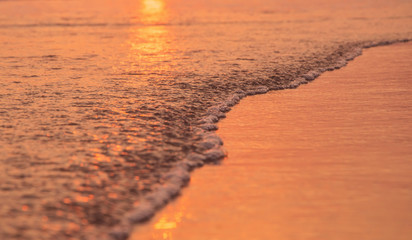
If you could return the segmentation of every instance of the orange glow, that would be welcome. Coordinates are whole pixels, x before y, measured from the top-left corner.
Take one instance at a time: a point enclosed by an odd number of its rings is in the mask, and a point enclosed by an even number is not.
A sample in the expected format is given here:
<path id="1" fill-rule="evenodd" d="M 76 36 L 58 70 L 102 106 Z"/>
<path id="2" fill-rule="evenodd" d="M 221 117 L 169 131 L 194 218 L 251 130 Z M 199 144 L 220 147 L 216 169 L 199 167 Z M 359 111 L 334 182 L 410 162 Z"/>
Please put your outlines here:
<path id="1" fill-rule="evenodd" d="M 95 153 L 94 156 L 95 159 L 99 162 L 109 162 L 111 161 L 110 157 L 107 156 L 99 153 Z"/>
<path id="2" fill-rule="evenodd" d="M 80 228 L 80 226 L 74 223 L 69 223 L 67 226 L 67 230 L 65 231 L 69 233 L 73 231 L 78 231 Z"/>
<path id="3" fill-rule="evenodd" d="M 114 199 L 116 199 L 118 197 L 116 193 L 109 193 L 108 197 Z"/>
<path id="4" fill-rule="evenodd" d="M 79 202 L 88 202 L 89 201 L 89 197 L 87 196 L 83 196 L 79 195 L 77 196 L 76 197 L 76 201 Z"/>
<path id="5" fill-rule="evenodd" d="M 123 147 L 119 145 L 112 145 L 111 148 L 111 150 L 117 153 L 117 154 L 123 150 Z"/>
<path id="6" fill-rule="evenodd" d="M 164 23 L 167 19 L 167 13 L 165 10 L 165 2 L 162 0 L 143 0 L 142 2 L 141 15 L 141 21 L 145 24 L 160 24 Z"/>
<path id="7" fill-rule="evenodd" d="M 30 208 L 26 205 L 22 206 L 22 208 L 23 211 L 28 211 L 29 209 Z"/>
<path id="8" fill-rule="evenodd" d="M 161 218 L 154 226 L 155 229 L 173 229 L 177 227 L 177 223 L 173 221 L 169 221 L 165 218 Z"/>
<path id="9" fill-rule="evenodd" d="M 137 14 L 143 26 L 139 25 L 138 27 L 134 26 L 130 31 L 130 41 L 129 39 L 130 51 L 129 58 L 135 59 L 133 62 L 139 63 L 138 68 L 134 66 L 129 68 L 128 71 L 132 72 L 136 71 L 141 72 L 157 70 L 156 71 L 171 71 L 170 63 L 175 52 L 172 47 L 170 33 L 165 25 L 167 23 L 169 13 L 166 7 L 164 0 L 143 0 L 140 8 Z M 139 80 L 138 84 L 142 84 L 143 82 Z"/>
<path id="10" fill-rule="evenodd" d="M 163 58 L 165 55 L 167 48 L 166 40 L 168 32 L 164 27 L 160 26 L 148 26 L 150 27 L 141 28 L 133 31 L 135 37 L 133 38 L 138 41 L 131 41 L 131 50 L 135 50 L 139 51 L 139 55 L 144 55 L 149 56 L 155 60 Z"/>
<path id="11" fill-rule="evenodd" d="M 183 213 L 184 212 L 179 211 L 177 212 L 171 216 L 165 215 L 158 220 L 154 225 L 154 229 L 161 230 L 169 230 L 177 228 L 178 224 L 182 221 Z M 164 236 L 171 236 L 171 234 L 166 232 L 163 232 L 164 239 L 166 239 L 168 238 Z"/>
<path id="12" fill-rule="evenodd" d="M 161 0 L 143 0 L 143 11 L 147 13 L 157 14 L 163 11 L 164 9 L 164 5 L 165 5 L 163 1 Z"/>

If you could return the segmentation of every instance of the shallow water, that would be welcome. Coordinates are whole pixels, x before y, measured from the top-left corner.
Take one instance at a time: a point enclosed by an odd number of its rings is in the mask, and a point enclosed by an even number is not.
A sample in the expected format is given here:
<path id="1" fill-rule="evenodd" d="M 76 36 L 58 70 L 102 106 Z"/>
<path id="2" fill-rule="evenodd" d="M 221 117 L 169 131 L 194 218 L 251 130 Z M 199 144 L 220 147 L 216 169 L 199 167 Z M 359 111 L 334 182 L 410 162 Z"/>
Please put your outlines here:
<path id="1" fill-rule="evenodd" d="M 408 239 L 412 237 L 412 217 L 411 213 L 412 193 L 412 181 L 410 177 L 412 170 L 412 88 L 410 84 L 412 57 L 412 43 L 371 49 L 344 68 L 323 75 L 310 84 L 301 86 L 295 90 L 286 90 L 246 98 L 228 114 L 227 119 L 222 120 L 218 134 L 222 137 L 229 155 L 220 165 L 204 167 L 194 173 L 188 188 L 183 190 L 182 196 L 160 211 L 156 217 L 145 225 L 136 227 L 133 239 L 248 239 L 334 239 L 338 240 L 359 239 L 371 240 Z"/>
<path id="2" fill-rule="evenodd" d="M 313 69 L 325 68 L 343 61 L 358 47 L 412 38 L 411 4 L 407 1 L 344 1 L 264 1 L 230 1 L 124 0 L 22 1 L 0 1 L 0 117 L 0 200 L 1 238 L 16 239 L 97 238 L 105 235 L 124 220 L 127 213 L 140 206 L 142 198 L 167 182 L 166 173 L 190 153 L 202 153 L 203 149 L 197 145 L 199 137 L 194 130 L 208 107 L 221 102 L 237 90 L 246 92 L 259 86 L 276 89 Z"/>

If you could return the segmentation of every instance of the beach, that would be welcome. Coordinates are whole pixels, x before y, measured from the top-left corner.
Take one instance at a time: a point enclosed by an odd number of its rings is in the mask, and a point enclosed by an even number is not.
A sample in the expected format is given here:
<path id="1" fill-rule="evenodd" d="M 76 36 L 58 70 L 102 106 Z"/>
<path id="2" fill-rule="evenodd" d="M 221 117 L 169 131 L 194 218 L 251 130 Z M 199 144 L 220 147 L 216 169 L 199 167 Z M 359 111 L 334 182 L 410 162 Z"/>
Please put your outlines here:
<path id="1" fill-rule="evenodd" d="M 242 99 L 272 91 L 294 88 L 311 81 L 326 72 L 341 68 L 361 54 L 363 49 L 412 41 L 412 3 L 401 0 L 388 1 L 374 0 L 355 1 L 295 0 L 284 1 L 202 0 L 21 0 L 0 2 L 0 239 L 20 240 L 57 239 L 127 239 L 135 225 L 146 221 L 180 193 L 183 187 L 187 185 L 194 169 L 221 161 L 226 153 L 220 148 L 221 140 L 215 133 L 217 123 Z M 342 91 L 351 85 L 341 86 Z M 370 88 L 358 88 L 365 92 Z M 286 106 L 284 102 L 279 102 L 279 106 Z"/>
<path id="2" fill-rule="evenodd" d="M 314 81 L 297 89 L 279 91 L 245 98 L 227 114 L 227 118 L 221 121 L 217 133 L 223 139 L 228 155 L 219 165 L 206 166 L 195 171 L 188 188 L 183 190 L 182 195 L 162 210 L 148 223 L 136 227 L 131 239 L 317 239 L 411 239 L 411 222 L 412 182 L 410 178 L 412 153 L 411 148 L 411 130 L 412 103 L 410 81 L 412 44 L 408 43 L 369 49 L 342 69 L 325 73 Z"/>

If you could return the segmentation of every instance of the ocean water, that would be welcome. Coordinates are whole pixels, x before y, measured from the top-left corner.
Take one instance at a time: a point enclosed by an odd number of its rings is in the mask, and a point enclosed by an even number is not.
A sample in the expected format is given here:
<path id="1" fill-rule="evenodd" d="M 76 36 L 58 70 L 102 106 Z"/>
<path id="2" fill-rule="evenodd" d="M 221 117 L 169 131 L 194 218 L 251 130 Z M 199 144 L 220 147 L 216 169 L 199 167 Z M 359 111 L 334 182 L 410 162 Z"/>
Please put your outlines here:
<path id="1" fill-rule="evenodd" d="M 170 198 L 176 195 L 188 179 L 189 169 L 223 157 L 224 153 L 213 148 L 221 143 L 219 139 L 208 131 L 216 128 L 215 121 L 219 118 L 244 96 L 291 87 L 315 78 L 322 72 L 340 67 L 361 53 L 361 48 L 412 39 L 412 3 L 408 1 L 297 1 L 250 1 L 126 0 L 20 1 L 0 1 L 0 170 L 0 239 L 69 239 L 126 238 L 133 224 L 149 217 Z"/>
<path id="2" fill-rule="evenodd" d="M 291 89 L 245 98 L 228 113 L 226 118 L 220 121 L 217 133 L 223 140 L 229 156 L 216 165 L 208 165 L 193 172 L 188 188 L 182 189 L 182 195 L 162 209 L 148 222 L 135 227 L 131 240 L 211 240 L 224 240 L 228 239 L 245 240 L 279 239 L 296 240 L 350 240 L 354 239 L 371 240 L 408 240 L 412 238 L 412 217 L 411 213 L 412 191 L 412 122 L 407 119 L 412 119 L 412 88 L 409 84 L 412 71 L 412 42 L 366 49 L 362 55 L 340 70 L 324 73 L 312 83 L 301 86 L 297 89 Z"/>

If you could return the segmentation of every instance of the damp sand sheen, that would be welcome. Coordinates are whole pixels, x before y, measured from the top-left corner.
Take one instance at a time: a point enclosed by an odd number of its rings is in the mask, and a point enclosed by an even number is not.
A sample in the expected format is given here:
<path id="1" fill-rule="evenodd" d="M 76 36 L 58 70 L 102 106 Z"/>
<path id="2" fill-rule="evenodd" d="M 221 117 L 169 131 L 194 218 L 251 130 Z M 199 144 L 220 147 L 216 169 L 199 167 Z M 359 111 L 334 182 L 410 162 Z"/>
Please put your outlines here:
<path id="1" fill-rule="evenodd" d="M 313 82 L 293 90 L 276 91 L 267 94 L 248 97 L 235 107 L 219 125 L 218 134 L 223 140 L 229 156 L 219 165 L 207 166 L 194 172 L 188 188 L 184 189 L 181 196 L 169 204 L 150 221 L 144 225 L 136 227 L 131 239 L 195 239 L 199 240 L 224 239 L 369 239 L 373 240 L 412 239 L 412 89 L 411 85 L 412 43 L 407 43 L 364 50 L 362 55 L 342 69 L 325 73 Z"/>

